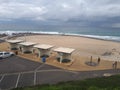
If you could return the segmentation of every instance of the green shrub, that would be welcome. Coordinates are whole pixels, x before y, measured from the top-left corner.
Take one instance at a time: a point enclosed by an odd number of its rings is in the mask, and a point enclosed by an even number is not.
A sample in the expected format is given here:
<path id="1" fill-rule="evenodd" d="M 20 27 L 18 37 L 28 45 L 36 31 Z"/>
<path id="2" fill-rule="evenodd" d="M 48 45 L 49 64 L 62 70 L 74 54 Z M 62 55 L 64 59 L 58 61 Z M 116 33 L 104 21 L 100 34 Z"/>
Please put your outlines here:
<path id="1" fill-rule="evenodd" d="M 116 75 L 116 76 L 107 77 L 95 78 L 87 79 L 83 80 L 75 81 L 62 82 L 54 85 L 47 85 L 49 84 L 44 85 L 30 86 L 32 87 L 18 88 L 12 90 L 120 90 L 120 82 L 119 84 L 120 80 L 120 75 Z"/>
<path id="2" fill-rule="evenodd" d="M 99 90 L 99 88 L 95 86 L 91 86 L 87 89 L 90 90 Z"/>

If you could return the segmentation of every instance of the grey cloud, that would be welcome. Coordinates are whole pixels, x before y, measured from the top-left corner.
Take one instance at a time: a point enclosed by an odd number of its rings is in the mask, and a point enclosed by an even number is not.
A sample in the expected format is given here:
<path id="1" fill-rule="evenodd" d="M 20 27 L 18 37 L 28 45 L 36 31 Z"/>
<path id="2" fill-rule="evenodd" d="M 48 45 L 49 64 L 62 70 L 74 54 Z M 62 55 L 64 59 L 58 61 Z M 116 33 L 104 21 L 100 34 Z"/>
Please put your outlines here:
<path id="1" fill-rule="evenodd" d="M 78 19 L 78 17 L 82 19 L 84 18 L 85 19 L 91 19 L 89 20 L 99 18 L 113 17 L 118 16 L 120 15 L 120 5 L 119 7 L 120 1 L 118 0 L 117 0 L 113 2 L 113 0 L 69 0 L 71 1 L 65 0 L 60 0 L 58 1 L 53 2 L 55 3 L 51 3 L 46 6 L 48 10 L 49 11 L 45 14 L 46 18 L 54 18 L 62 20 L 66 20 L 77 17 Z"/>
<path id="2" fill-rule="evenodd" d="M 0 0 L 0 20 L 13 19 L 28 18 L 32 20 L 53 20 L 67 21 L 74 18 L 78 18 L 84 20 L 84 19 L 91 20 L 98 20 L 98 18 L 103 18 L 116 17 L 120 16 L 120 0 Z"/>
<path id="3" fill-rule="evenodd" d="M 45 13 L 46 12 L 46 8 L 43 6 L 37 6 L 33 4 L 29 3 L 22 3 L 14 2 L 11 2 L 7 3 L 1 3 L 0 8 L 0 19 L 13 19 L 26 18 L 24 17 L 32 19 L 35 18 L 33 19 L 37 18 L 42 19 L 41 15 Z"/>

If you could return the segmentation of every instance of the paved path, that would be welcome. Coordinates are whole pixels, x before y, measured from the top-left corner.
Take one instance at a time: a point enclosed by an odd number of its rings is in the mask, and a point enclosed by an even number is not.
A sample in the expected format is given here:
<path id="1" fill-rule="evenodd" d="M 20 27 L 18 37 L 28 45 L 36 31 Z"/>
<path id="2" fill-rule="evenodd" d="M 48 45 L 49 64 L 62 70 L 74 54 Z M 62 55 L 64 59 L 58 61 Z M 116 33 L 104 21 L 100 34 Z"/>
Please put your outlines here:
<path id="1" fill-rule="evenodd" d="M 87 71 L 89 72 L 83 71 L 79 72 L 66 70 L 62 69 L 52 66 L 40 63 L 33 62 L 25 59 L 23 59 L 19 57 L 14 56 L 3 60 L 4 61 L 0 61 L 0 89 L 3 90 L 10 89 L 18 87 L 30 86 L 40 84 L 53 84 L 59 82 L 66 81 L 77 80 L 81 80 L 87 78 L 100 77 L 106 75 L 114 74 L 118 74 L 120 73 L 120 69 L 118 70 L 111 70 L 95 71 Z M 5 67 L 4 65 L 9 65 Z"/>

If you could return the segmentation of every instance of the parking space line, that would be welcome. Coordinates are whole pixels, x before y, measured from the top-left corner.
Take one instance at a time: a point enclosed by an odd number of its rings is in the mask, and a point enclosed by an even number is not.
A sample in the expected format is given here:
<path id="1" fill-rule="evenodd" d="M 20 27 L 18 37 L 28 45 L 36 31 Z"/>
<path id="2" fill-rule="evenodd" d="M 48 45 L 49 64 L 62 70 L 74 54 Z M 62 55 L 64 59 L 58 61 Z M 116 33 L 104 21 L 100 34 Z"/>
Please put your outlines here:
<path id="1" fill-rule="evenodd" d="M 21 73 L 25 73 L 23 74 L 29 73 L 40 72 L 44 72 L 57 71 L 62 71 L 74 73 L 79 73 L 76 71 L 67 70 L 61 69 L 56 69 L 44 70 L 37 70 L 38 68 L 34 71 L 35 70 L 31 71 L 20 72 L 14 73 L 9 73 L 1 74 L 1 76 L 8 75 L 15 75 Z M 40 68 L 44 65 L 46 64 L 44 64 L 41 66 L 38 67 Z"/>
<path id="2" fill-rule="evenodd" d="M 57 71 L 66 71 L 64 70 L 56 69 L 53 69 L 49 70 L 39 70 L 35 72 L 46 72 Z"/>
<path id="3" fill-rule="evenodd" d="M 1 76 L 6 75 L 15 75 L 21 73 L 25 74 L 29 73 L 33 73 L 36 71 L 24 71 L 26 72 L 21 72 L 13 73 L 9 73 L 1 74 Z M 63 71 L 65 70 L 56 69 L 53 69 L 49 70 L 37 70 L 36 72 L 41 72 L 54 71 Z"/>
<path id="4" fill-rule="evenodd" d="M 67 70 L 63 70 L 66 72 L 75 73 L 73 74 L 78 74 L 78 72 L 77 71 Z"/>
<path id="5" fill-rule="evenodd" d="M 34 85 L 36 85 L 36 72 L 34 72 Z"/>
<path id="6" fill-rule="evenodd" d="M 15 88 L 17 88 L 20 77 L 20 73 L 19 72 L 16 83 Z"/>
<path id="7" fill-rule="evenodd" d="M 36 71 L 45 65 L 44 62 L 43 64 L 36 68 L 35 71 Z"/>
<path id="8" fill-rule="evenodd" d="M 2 75 L 1 79 L 0 80 L 0 84 L 1 82 L 5 76 L 6 75 Z"/>
<path id="9" fill-rule="evenodd" d="M 68 72 L 76 74 L 77 74 L 79 73 L 75 71 L 65 70 L 56 69 L 53 69 L 49 70 L 39 70 L 35 72 L 48 72 L 55 71 Z"/>
<path id="10" fill-rule="evenodd" d="M 11 73 L 0 74 L 3 75 L 15 75 L 21 73 L 33 73 L 35 71 L 23 71 L 25 72 L 21 72 Z"/>

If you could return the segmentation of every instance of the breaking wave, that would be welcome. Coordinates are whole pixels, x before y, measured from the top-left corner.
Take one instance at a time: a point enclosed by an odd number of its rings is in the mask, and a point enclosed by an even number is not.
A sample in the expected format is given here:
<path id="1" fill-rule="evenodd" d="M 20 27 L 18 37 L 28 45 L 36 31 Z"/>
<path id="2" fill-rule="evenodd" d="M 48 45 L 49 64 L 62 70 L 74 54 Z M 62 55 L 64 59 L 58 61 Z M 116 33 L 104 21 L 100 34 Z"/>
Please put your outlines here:
<path id="1" fill-rule="evenodd" d="M 44 34 L 57 35 L 65 35 L 76 36 L 80 36 L 84 37 L 97 39 L 106 40 L 116 41 L 120 42 L 120 37 L 118 36 L 107 36 L 95 35 L 91 35 L 81 34 L 69 33 L 55 32 L 51 32 L 37 31 L 13 31 L 9 30 L 11 31 L 7 30 L 9 31 L 0 31 L 0 34 L 6 34 L 12 36 L 13 34 L 26 33 L 40 34 Z"/>

